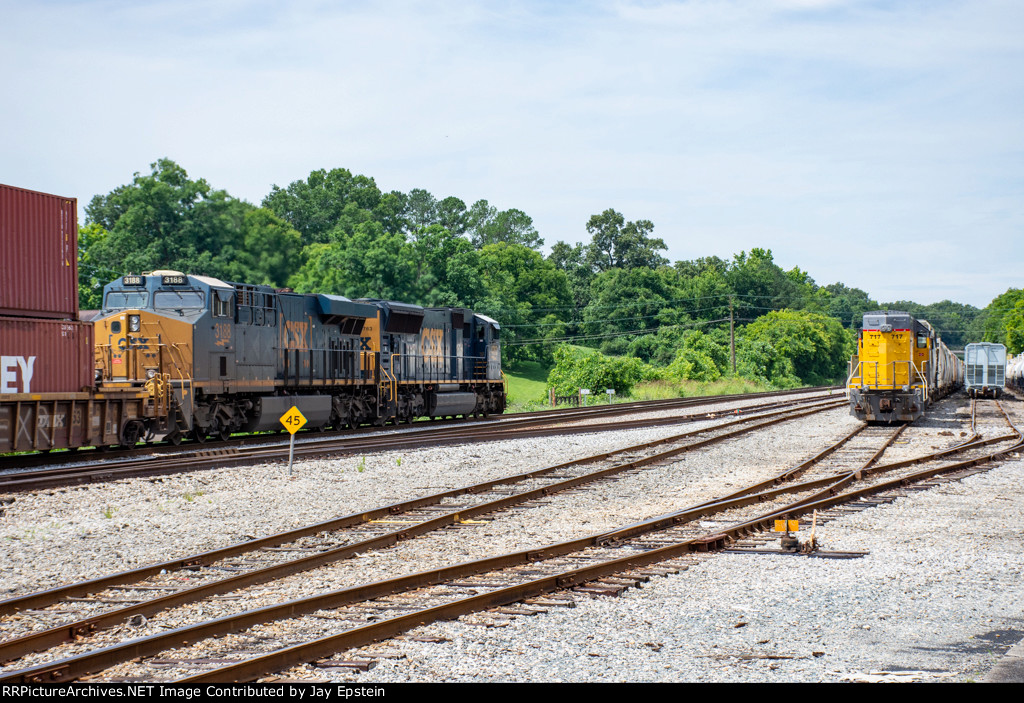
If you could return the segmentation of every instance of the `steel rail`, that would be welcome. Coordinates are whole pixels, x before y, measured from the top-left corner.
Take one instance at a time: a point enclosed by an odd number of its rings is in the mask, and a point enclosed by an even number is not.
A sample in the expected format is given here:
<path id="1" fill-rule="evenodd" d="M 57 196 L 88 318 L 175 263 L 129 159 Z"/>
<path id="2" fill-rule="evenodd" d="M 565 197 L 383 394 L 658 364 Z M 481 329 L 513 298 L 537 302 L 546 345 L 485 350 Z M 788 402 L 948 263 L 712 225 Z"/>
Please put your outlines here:
<path id="1" fill-rule="evenodd" d="M 19 680 L 64 680 L 90 673 L 83 670 L 82 658 L 91 656 L 110 659 L 108 666 L 117 663 L 125 657 L 144 656 L 201 638 L 243 629 L 259 623 L 293 616 L 314 610 L 342 605 L 354 598 L 362 600 L 434 583 L 430 575 L 443 574 L 444 578 L 454 578 L 480 572 L 479 569 L 502 568 L 512 564 L 523 563 L 522 559 L 534 561 L 564 553 L 564 549 L 574 550 L 613 542 L 617 536 L 614 532 L 595 536 L 538 550 L 530 550 L 472 563 L 469 571 L 464 570 L 466 565 L 444 568 L 366 586 L 360 592 L 359 587 L 260 609 L 173 631 L 162 636 L 171 638 L 159 644 L 144 645 L 138 640 L 104 649 L 94 655 L 82 655 L 32 669 L 12 674 L 25 677 Z M 686 542 L 690 547 L 683 551 L 703 551 L 724 546 L 722 535 L 712 536 Z M 696 516 L 722 510 L 724 506 L 716 508 L 705 504 L 691 509 Z M 343 633 L 342 637 L 351 636 L 358 637 L 362 633 L 376 632 L 369 641 L 379 638 L 380 629 L 360 628 L 358 632 Z M 745 504 L 763 499 L 763 496 L 749 496 L 739 501 Z M 330 639 L 333 650 L 356 645 L 348 644 L 339 645 L 337 639 Z M 648 521 L 646 532 L 666 526 Z M 496 604 L 489 598 L 496 597 L 494 592 L 481 597 L 489 603 Z M 804 487 L 788 487 L 787 492 L 802 491 Z M 858 432 L 852 432 L 836 444 L 843 443 Z M 678 525 L 678 516 L 668 516 L 669 520 Z M 212 675 L 220 676 L 227 670 L 221 669 Z M 578 573 L 597 573 L 591 568 Z M 658 556 L 650 562 L 663 560 L 666 556 Z M 563 579 L 558 587 L 565 587 L 567 582 Z M 828 449 L 819 453 L 819 457 L 829 453 Z M 415 624 L 423 622 L 421 613 Z M 799 470 L 805 463 L 785 474 Z M 612 568 L 612 572 L 620 569 L 622 565 Z M 468 602 L 481 602 L 481 599 L 472 599 Z M 281 668 L 280 659 L 274 668 Z M 632 530 L 637 531 L 637 526 L 630 526 Z M 522 595 L 507 602 L 521 599 Z M 660 554 L 669 554 L 664 550 L 660 550 Z M 833 476 L 824 480 L 834 480 Z M 868 463 L 876 459 L 877 454 Z M 239 680 L 246 677 L 235 677 Z"/>
<path id="2" fill-rule="evenodd" d="M 330 438 L 301 444 L 296 447 L 295 454 L 300 457 L 334 456 L 385 449 L 389 450 L 427 447 L 476 442 L 498 441 L 555 434 L 564 435 L 639 428 L 707 419 L 705 412 L 672 417 L 640 419 L 598 424 L 563 426 L 553 430 L 549 425 L 566 420 L 541 423 L 533 422 L 521 425 L 471 426 L 430 431 L 414 431 L 353 439 Z M 0 492 L 19 492 L 144 476 L 148 476 L 268 462 L 282 459 L 287 451 L 285 446 L 255 446 L 246 448 L 236 448 L 230 453 L 226 450 L 208 450 L 194 454 L 134 459 L 114 464 L 102 464 L 99 468 L 83 465 L 32 472 L 0 475 Z M 822 402 L 821 398 L 814 397 L 750 406 L 736 410 L 753 410 L 805 403 Z"/>
<path id="3" fill-rule="evenodd" d="M 479 483 L 373 509 L 358 512 L 258 539 L 238 543 L 221 548 L 158 563 L 107 576 L 100 577 L 0 601 L 0 616 L 26 609 L 44 607 L 64 598 L 88 595 L 107 587 L 144 579 L 164 571 L 173 571 L 209 565 L 217 561 L 267 547 L 272 547 L 315 534 L 340 529 L 439 503 L 445 499 L 489 490 L 497 486 L 524 481 L 567 468 L 605 460 L 617 454 L 646 449 L 664 443 L 778 414 L 785 410 L 761 415 L 749 415 L 710 427 L 562 463 L 543 468 Z"/>
<path id="4" fill-rule="evenodd" d="M 555 591 L 573 587 L 604 577 L 693 553 L 723 549 L 730 542 L 770 528 L 777 518 L 798 516 L 837 505 L 949 472 L 995 460 L 1024 445 L 1024 437 L 1018 434 L 1018 441 L 1014 446 L 989 455 L 923 471 L 874 486 L 807 504 L 796 504 L 701 537 L 685 540 L 643 553 L 563 572 L 440 605 L 278 650 L 240 662 L 180 679 L 178 683 L 227 682 L 250 681 L 264 675 L 333 654 L 338 651 L 368 644 L 431 622 L 458 617 L 467 613 L 509 604 Z"/>
<path id="5" fill-rule="evenodd" d="M 7 661 L 87 636 L 100 629 L 120 623 L 135 615 L 150 616 L 163 610 L 211 596 L 278 579 L 376 549 L 381 549 L 464 520 L 502 510 L 658 462 L 668 458 L 740 435 L 830 409 L 829 404 L 808 410 L 775 412 L 744 418 L 603 454 L 441 494 L 446 497 L 477 492 L 496 486 L 536 477 L 572 466 L 578 466 L 683 440 L 694 436 L 760 420 L 764 421 L 625 463 L 444 514 L 408 527 L 280 564 L 266 567 L 176 592 L 140 603 L 0 642 L 0 661 Z M 51 604 L 64 598 L 96 592 L 102 587 L 135 581 L 167 569 L 169 562 L 1 602 L 6 612 Z M 210 553 L 185 560 L 190 567 L 262 548 L 272 539 L 275 545 L 311 534 L 313 529 L 340 522 L 336 520 L 262 539 L 238 544 L 223 550 L 213 560 Z M 347 526 L 368 521 L 369 512 L 344 517 Z M 395 514 L 392 506 L 372 511 L 379 517 Z M 421 507 L 425 498 L 415 502 Z"/>
<path id="6" fill-rule="evenodd" d="M 652 400 L 555 409 L 520 413 L 508 413 L 481 420 L 477 419 L 468 423 L 464 420 L 419 420 L 408 426 L 404 433 L 437 431 L 469 426 L 494 425 L 513 423 L 529 423 L 534 420 L 541 420 L 547 423 L 580 419 L 609 415 L 629 414 L 636 412 L 653 412 L 696 405 L 712 405 L 741 400 L 831 391 L 841 388 L 837 386 L 817 386 L 789 390 Z M 0 471 L 59 463 L 87 463 L 94 460 L 107 462 L 111 460 L 136 458 L 140 452 L 161 453 L 195 454 L 260 444 L 271 446 L 287 444 L 287 440 L 267 434 L 237 436 L 227 440 L 213 440 L 191 443 L 181 446 L 168 443 L 157 443 L 142 445 L 129 449 L 98 448 L 69 451 L 24 453 L 0 457 Z M 302 431 L 298 437 L 305 439 L 330 431 L 327 441 L 349 438 L 354 434 L 374 436 L 385 429 L 367 426 L 352 430 L 325 431 L 311 430 Z M 398 425 L 393 425 L 392 433 L 398 429 Z"/>

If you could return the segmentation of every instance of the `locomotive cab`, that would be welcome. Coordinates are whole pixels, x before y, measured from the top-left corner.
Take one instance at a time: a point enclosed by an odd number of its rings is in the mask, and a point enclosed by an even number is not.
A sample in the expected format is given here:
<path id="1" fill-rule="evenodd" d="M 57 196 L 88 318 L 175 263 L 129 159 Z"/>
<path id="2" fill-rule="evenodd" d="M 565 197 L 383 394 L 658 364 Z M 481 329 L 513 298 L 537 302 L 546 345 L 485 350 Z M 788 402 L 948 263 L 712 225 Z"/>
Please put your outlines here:
<path id="1" fill-rule="evenodd" d="M 121 388 L 145 388 L 156 411 L 166 421 L 149 423 L 140 431 L 140 437 L 152 438 L 156 434 L 173 435 L 192 426 L 197 380 L 228 377 L 234 361 L 233 324 L 234 291 L 231 286 L 216 279 L 187 275 L 174 271 L 156 271 L 143 275 L 127 275 L 107 285 L 104 290 L 103 307 L 94 321 L 96 374 L 97 385 L 100 391 Z M 210 345 L 195 341 L 207 327 L 213 339 Z M 198 346 L 213 349 L 207 360 L 195 353 Z"/>

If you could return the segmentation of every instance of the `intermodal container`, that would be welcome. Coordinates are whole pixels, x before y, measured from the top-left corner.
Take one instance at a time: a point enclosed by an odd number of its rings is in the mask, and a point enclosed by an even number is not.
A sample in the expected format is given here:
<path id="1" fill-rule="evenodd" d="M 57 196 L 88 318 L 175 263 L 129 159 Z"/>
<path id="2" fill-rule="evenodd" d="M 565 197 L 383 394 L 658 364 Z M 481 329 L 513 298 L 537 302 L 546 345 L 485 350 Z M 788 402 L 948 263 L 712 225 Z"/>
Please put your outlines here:
<path id="1" fill-rule="evenodd" d="M 78 311 L 77 229 L 77 200 L 0 184 L 0 315 L 70 319 L 76 319 Z"/>
<path id="2" fill-rule="evenodd" d="M 55 393 L 76 393 L 94 385 L 93 326 L 89 323 L 74 321 L 0 317 L 0 401 L 13 395 Z"/>

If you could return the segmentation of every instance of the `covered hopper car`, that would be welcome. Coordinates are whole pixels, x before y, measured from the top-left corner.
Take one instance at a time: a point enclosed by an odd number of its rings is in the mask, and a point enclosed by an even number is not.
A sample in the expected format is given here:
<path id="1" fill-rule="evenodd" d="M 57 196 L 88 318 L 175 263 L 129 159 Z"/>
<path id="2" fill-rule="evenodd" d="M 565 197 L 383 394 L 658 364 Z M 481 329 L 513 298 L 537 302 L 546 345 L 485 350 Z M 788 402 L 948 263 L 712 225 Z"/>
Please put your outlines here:
<path id="1" fill-rule="evenodd" d="M 1006 384 L 1007 356 L 1006 347 L 1002 344 L 982 342 L 967 344 L 964 353 L 966 367 L 965 382 L 965 389 L 971 397 L 985 397 L 998 398 Z"/>

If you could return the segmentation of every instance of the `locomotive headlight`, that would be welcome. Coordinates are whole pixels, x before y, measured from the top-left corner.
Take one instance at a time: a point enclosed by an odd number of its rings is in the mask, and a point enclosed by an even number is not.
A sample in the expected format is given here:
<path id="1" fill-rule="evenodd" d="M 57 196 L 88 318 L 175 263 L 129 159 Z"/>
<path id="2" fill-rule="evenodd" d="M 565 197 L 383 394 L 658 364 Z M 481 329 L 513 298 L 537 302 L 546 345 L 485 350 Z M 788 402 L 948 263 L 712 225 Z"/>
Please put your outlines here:
<path id="1" fill-rule="evenodd" d="M 157 372 L 155 368 L 147 368 L 145 372 L 146 376 L 147 379 L 151 379 L 154 378 Z"/>
<path id="2" fill-rule="evenodd" d="M 140 316 L 136 315 L 129 315 L 129 330 L 132 332 L 139 332 L 141 327 Z"/>

